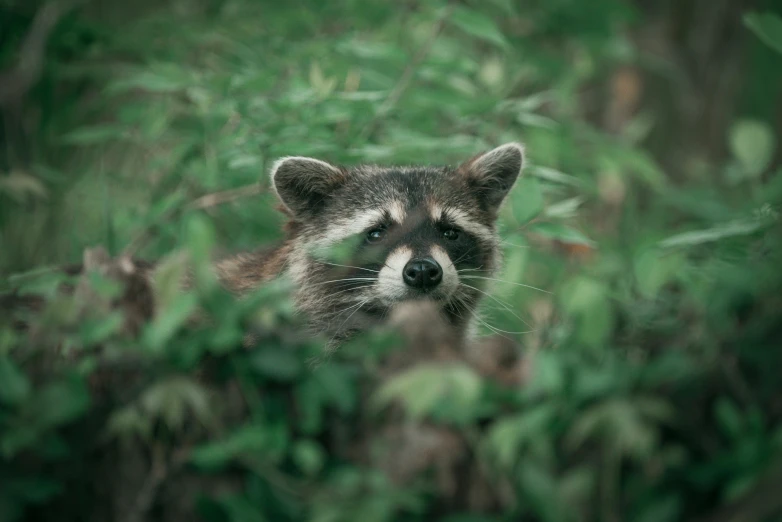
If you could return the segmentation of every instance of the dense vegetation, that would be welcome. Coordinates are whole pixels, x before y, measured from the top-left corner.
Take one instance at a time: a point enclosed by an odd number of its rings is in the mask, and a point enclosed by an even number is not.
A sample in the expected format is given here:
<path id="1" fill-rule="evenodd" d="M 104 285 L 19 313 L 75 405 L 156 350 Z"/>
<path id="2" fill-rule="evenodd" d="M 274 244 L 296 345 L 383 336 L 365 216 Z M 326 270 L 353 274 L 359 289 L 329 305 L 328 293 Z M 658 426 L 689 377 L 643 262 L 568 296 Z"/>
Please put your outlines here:
<path id="1" fill-rule="evenodd" d="M 4 309 L 0 321 L 0 520 L 331 521 L 770 521 L 782 519 L 782 232 L 778 215 L 781 202 L 782 21 L 770 2 L 601 0 L 373 1 L 172 0 L 161 2 L 53 2 L 3 0 L 0 4 L 0 103 L 3 111 L 0 168 L 0 291 L 43 298 L 40 307 Z M 309 155 L 340 163 L 457 163 L 485 148 L 516 139 L 526 143 L 529 162 L 501 217 L 505 267 L 484 303 L 483 342 L 470 350 L 416 325 L 368 333 L 323 361 L 323 339 L 308 338 L 290 304 L 287 281 L 274 282 L 241 302 L 223 293 L 203 267 L 217 253 L 253 248 L 279 240 L 281 223 L 264 173 L 278 155 Z M 152 290 L 122 268 L 125 255 L 163 262 L 152 318 L 145 315 Z M 197 266 L 193 291 L 177 291 L 186 263 Z M 91 270 L 81 276 L 50 268 L 84 261 Z M 199 306 L 209 320 L 194 325 L 186 319 Z M 241 342 L 248 329 L 257 337 L 251 348 Z"/>

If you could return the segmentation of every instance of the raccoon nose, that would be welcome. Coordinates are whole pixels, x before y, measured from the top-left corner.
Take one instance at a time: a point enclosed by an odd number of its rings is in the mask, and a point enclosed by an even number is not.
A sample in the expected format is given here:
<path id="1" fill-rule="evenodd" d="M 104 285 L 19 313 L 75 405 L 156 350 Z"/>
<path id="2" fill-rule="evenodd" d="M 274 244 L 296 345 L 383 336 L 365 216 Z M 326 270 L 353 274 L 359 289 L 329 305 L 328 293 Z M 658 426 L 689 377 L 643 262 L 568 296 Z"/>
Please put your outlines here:
<path id="1" fill-rule="evenodd" d="M 405 266 L 403 272 L 403 279 L 408 286 L 424 289 L 430 289 L 435 287 L 442 281 L 442 270 L 439 264 L 432 258 L 411 259 Z"/>

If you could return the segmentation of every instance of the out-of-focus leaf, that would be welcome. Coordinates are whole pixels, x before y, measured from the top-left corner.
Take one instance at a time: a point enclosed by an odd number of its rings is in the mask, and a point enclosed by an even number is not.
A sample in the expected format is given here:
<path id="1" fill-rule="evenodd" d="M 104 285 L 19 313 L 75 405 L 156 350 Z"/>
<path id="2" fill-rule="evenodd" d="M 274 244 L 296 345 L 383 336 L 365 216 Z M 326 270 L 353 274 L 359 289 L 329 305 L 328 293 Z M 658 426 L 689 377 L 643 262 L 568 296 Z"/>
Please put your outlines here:
<path id="1" fill-rule="evenodd" d="M 260 349 L 257 353 L 252 356 L 250 360 L 253 368 L 261 374 L 276 380 L 280 380 L 284 381 L 294 379 L 302 371 L 302 365 L 300 361 L 291 350 L 283 347 L 279 348 L 272 348 L 266 347 Z"/>
<path id="2" fill-rule="evenodd" d="M 113 140 L 122 139 L 125 135 L 125 131 L 123 127 L 111 124 L 107 124 L 81 128 L 71 131 L 62 138 L 63 142 L 67 144 L 78 145 L 91 145 L 108 142 Z"/>
<path id="3" fill-rule="evenodd" d="M 662 497 L 664 498 L 655 497 L 654 501 L 645 509 L 641 513 L 635 520 L 638 522 L 667 522 L 682 519 L 680 514 L 682 503 L 680 496 L 676 494 L 672 494 Z"/>
<path id="4" fill-rule="evenodd" d="M 578 322 L 577 336 L 580 341 L 590 346 L 599 347 L 611 332 L 614 322 L 614 315 L 613 308 L 607 294 L 607 290 L 604 284 L 597 280 L 584 277 L 579 277 L 567 283 L 563 288 L 559 295 L 560 302 L 565 310 L 576 318 Z"/>
<path id="5" fill-rule="evenodd" d="M 493 20 L 480 12 L 464 7 L 456 7 L 451 14 L 451 22 L 466 33 L 494 44 L 504 49 L 510 46 L 502 32 Z"/>
<path id="6" fill-rule="evenodd" d="M 166 379 L 153 385 L 146 389 L 140 398 L 140 403 L 143 409 L 147 414 L 164 421 L 170 429 L 176 431 L 181 429 L 186 419 L 191 415 L 203 424 L 210 424 L 212 415 L 208 392 L 202 385 L 187 377 L 179 377 L 175 376 Z"/>
<path id="7" fill-rule="evenodd" d="M 553 218 L 562 219 L 570 218 L 575 216 L 578 209 L 585 200 L 585 198 L 581 196 L 576 196 L 547 206 L 544 212 L 545 216 Z"/>
<path id="8" fill-rule="evenodd" d="M 89 406 L 90 402 L 89 392 L 84 381 L 79 378 L 72 377 L 63 380 L 50 383 L 46 385 L 39 391 L 33 395 L 31 409 L 36 415 L 36 422 L 41 426 L 55 426 L 69 422 L 83 414 Z"/>
<path id="9" fill-rule="evenodd" d="M 134 437 L 141 437 L 144 441 L 148 438 L 152 431 L 154 419 L 138 409 L 134 406 L 129 406 L 113 412 L 107 421 L 105 435 L 110 438 L 131 439 Z"/>
<path id="10" fill-rule="evenodd" d="M 715 404 L 714 411 L 716 417 L 725 433 L 734 440 L 739 441 L 744 434 L 744 422 L 741 414 L 737 409 L 734 403 L 729 399 L 725 397 L 720 397 Z"/>
<path id="11" fill-rule="evenodd" d="M 0 355 L 0 402 L 7 404 L 17 404 L 24 400 L 30 393 L 30 383 L 26 376 L 14 363 L 8 356 Z"/>
<path id="12" fill-rule="evenodd" d="M 347 367 L 335 364 L 328 364 L 320 367 L 313 371 L 312 377 L 318 394 L 323 402 L 334 405 L 343 413 L 350 413 L 356 407 L 355 385 L 356 387 L 355 377 Z"/>
<path id="13" fill-rule="evenodd" d="M 688 247 L 721 240 L 726 238 L 750 235 L 768 226 L 772 221 L 768 219 L 745 219 L 743 220 L 734 220 L 712 228 L 681 233 L 669 237 L 659 242 L 659 247 L 664 248 Z"/>
<path id="14" fill-rule="evenodd" d="M 284 442 L 281 446 L 280 434 L 284 436 L 279 427 L 257 424 L 249 424 L 236 429 L 224 439 L 208 443 L 193 450 L 191 454 L 191 462 L 200 468 L 211 469 L 221 468 L 233 460 L 244 457 L 277 459 L 281 456 L 284 449 Z"/>
<path id="15" fill-rule="evenodd" d="M 112 93 L 120 93 L 135 89 L 140 89 L 152 93 L 170 93 L 183 90 L 192 85 L 193 80 L 189 72 L 182 65 L 166 63 L 156 63 L 138 71 L 127 75 L 112 83 L 108 91 Z"/>
<path id="16" fill-rule="evenodd" d="M 185 293 L 176 296 L 166 308 L 155 315 L 152 323 L 148 324 L 144 334 L 145 344 L 155 351 L 163 349 L 166 343 L 193 315 L 197 309 L 198 305 L 198 298 L 193 294 L 189 293 Z"/>
<path id="17" fill-rule="evenodd" d="M 635 275 L 639 289 L 644 296 L 648 298 L 654 297 L 663 285 L 679 276 L 684 262 L 680 256 L 670 253 L 662 253 L 654 249 L 650 249 L 642 252 L 636 256 L 634 267 Z"/>
<path id="18" fill-rule="evenodd" d="M 37 178 L 30 174 L 22 172 L 15 171 L 5 176 L 0 176 L 0 194 L 4 193 L 19 201 L 24 201 L 29 196 L 39 199 L 46 199 L 48 196 L 48 191 L 43 183 Z"/>
<path id="19" fill-rule="evenodd" d="M 104 341 L 120 331 L 124 323 L 124 318 L 123 313 L 119 311 L 115 311 L 103 317 L 90 319 L 86 319 L 82 322 L 80 330 L 80 336 L 83 343 L 88 346 L 95 345 Z"/>
<path id="20" fill-rule="evenodd" d="M 569 244 L 582 245 L 594 247 L 595 243 L 579 231 L 558 223 L 546 222 L 534 223 L 527 229 L 531 232 L 547 238 L 554 239 Z"/>
<path id="21" fill-rule="evenodd" d="M 730 144 L 732 152 L 749 176 L 758 176 L 767 168 L 773 157 L 775 145 L 773 131 L 769 125 L 763 122 L 750 120 L 742 120 L 733 125 L 730 132 Z"/>
<path id="22" fill-rule="evenodd" d="M 583 183 L 580 179 L 552 168 L 535 165 L 530 165 L 524 169 L 529 172 L 529 174 L 550 182 L 577 187 L 582 187 Z"/>
<path id="23" fill-rule="evenodd" d="M 597 404 L 586 411 L 572 427 L 567 436 L 567 443 L 572 449 L 576 449 L 588 439 L 602 440 L 618 453 L 641 460 L 648 457 L 658 442 L 657 423 L 670 417 L 670 407 L 654 399 L 640 398 L 633 399 L 613 398 Z"/>
<path id="24" fill-rule="evenodd" d="M 522 413 L 501 418 L 491 428 L 489 432 L 487 442 L 492 453 L 496 456 L 498 463 L 508 470 L 522 457 L 521 450 L 524 444 L 535 438 L 543 436 L 547 431 L 551 422 L 555 419 L 557 409 L 551 404 L 542 404 Z"/>
<path id="25" fill-rule="evenodd" d="M 771 12 L 761 13 L 754 12 L 745 15 L 744 20 L 745 25 L 761 39 L 765 43 L 778 52 L 782 54 L 782 17 Z"/>
<path id="26" fill-rule="evenodd" d="M 323 447 L 315 441 L 309 440 L 301 440 L 294 444 L 291 451 L 293 460 L 300 469 L 307 475 L 315 475 L 321 470 L 324 464 L 326 457 Z"/>
<path id="27" fill-rule="evenodd" d="M 535 369 L 528 391 L 534 394 L 541 392 L 549 394 L 555 394 L 560 392 L 565 385 L 566 379 L 565 368 L 560 358 L 554 354 L 547 351 L 541 351 L 534 356 L 533 365 Z"/>
<path id="28" fill-rule="evenodd" d="M 544 204 L 544 200 L 540 184 L 535 178 L 525 177 L 517 182 L 511 194 L 511 201 L 510 203 L 514 217 L 519 224 L 525 224 L 538 215 L 543 210 Z"/>
<path id="29" fill-rule="evenodd" d="M 449 402 L 458 409 L 468 412 L 473 408 L 482 390 L 482 380 L 469 367 L 459 364 L 438 365 L 434 364 L 423 364 L 406 371 L 392 378 L 379 389 L 373 400 L 377 406 L 384 406 L 394 401 L 399 401 L 412 418 L 418 418 L 435 413 L 436 407 L 442 407 L 443 402 Z"/>

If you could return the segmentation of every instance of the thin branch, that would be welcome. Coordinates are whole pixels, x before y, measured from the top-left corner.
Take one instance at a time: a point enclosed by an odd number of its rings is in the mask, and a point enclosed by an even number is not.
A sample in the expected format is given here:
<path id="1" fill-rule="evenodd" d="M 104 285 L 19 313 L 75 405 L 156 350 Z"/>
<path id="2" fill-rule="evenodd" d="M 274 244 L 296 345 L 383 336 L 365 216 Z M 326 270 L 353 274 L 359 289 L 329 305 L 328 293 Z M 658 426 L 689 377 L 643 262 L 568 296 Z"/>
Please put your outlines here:
<path id="1" fill-rule="evenodd" d="M 421 64 L 426 58 L 430 52 L 437 38 L 442 31 L 446 22 L 453 11 L 453 7 L 448 7 L 435 22 L 427 38 L 410 61 L 403 72 L 397 83 L 388 96 L 380 106 L 371 121 L 365 126 L 360 135 L 360 140 L 365 142 L 376 128 L 378 124 L 396 105 L 409 86 L 414 76 Z"/>
<path id="2" fill-rule="evenodd" d="M 46 45 L 49 35 L 62 17 L 75 6 L 77 2 L 59 2 L 53 1 L 47 3 L 37 11 L 27 34 L 21 44 L 17 64 L 11 69 L 0 73 L 0 104 L 13 103 L 22 98 L 26 93 L 39 79 L 43 69 Z"/>
<path id="3" fill-rule="evenodd" d="M 196 199 L 189 204 L 189 208 L 194 209 L 205 209 L 231 202 L 247 197 L 257 195 L 262 193 L 263 189 L 261 185 L 257 183 L 252 184 L 233 189 L 207 194 Z"/>

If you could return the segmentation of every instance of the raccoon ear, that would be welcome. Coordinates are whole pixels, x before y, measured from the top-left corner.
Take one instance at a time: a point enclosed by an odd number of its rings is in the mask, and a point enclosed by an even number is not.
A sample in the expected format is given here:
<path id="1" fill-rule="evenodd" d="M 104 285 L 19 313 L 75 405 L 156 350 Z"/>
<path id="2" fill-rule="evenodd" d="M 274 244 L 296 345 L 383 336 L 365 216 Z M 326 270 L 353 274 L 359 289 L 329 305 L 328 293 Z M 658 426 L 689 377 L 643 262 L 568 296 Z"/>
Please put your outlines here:
<path id="1" fill-rule="evenodd" d="M 280 200 L 294 216 L 311 215 L 322 205 L 325 198 L 330 192 L 345 180 L 346 172 L 339 168 L 323 161 L 307 157 L 284 157 L 274 163 L 271 170 L 272 185 Z"/>
<path id="2" fill-rule="evenodd" d="M 465 162 L 457 169 L 457 173 L 465 177 L 473 188 L 478 191 L 483 202 L 488 208 L 495 210 L 499 207 L 519 176 L 524 162 L 524 146 L 519 143 L 511 142 L 500 146 L 494 149 L 476 156 Z"/>

